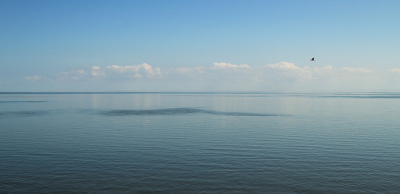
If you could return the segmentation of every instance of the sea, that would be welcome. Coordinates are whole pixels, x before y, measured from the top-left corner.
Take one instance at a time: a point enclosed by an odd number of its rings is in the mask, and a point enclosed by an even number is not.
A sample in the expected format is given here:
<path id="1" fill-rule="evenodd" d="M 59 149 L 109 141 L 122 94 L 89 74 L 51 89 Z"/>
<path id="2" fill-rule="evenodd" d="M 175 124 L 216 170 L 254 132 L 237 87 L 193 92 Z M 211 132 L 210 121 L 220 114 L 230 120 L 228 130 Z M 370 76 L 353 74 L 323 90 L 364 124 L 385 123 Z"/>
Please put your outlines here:
<path id="1" fill-rule="evenodd" d="M 141 92 L 21 93 L 4 93 L 0 94 L 0 193 L 400 193 L 400 93 L 390 92 L 285 93 L 251 92 L 164 92 L 160 93 Z"/>

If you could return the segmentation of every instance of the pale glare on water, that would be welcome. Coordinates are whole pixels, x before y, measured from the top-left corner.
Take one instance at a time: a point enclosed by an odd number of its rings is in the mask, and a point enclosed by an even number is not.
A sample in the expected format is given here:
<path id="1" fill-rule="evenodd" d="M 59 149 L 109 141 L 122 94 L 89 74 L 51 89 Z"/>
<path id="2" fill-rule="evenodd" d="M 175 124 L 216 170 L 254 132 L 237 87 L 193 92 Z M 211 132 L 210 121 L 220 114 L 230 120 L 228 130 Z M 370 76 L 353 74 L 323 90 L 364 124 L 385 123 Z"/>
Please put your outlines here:
<path id="1" fill-rule="evenodd" d="M 1 93 L 0 98 L 0 193 L 199 193 L 396 193 L 400 191 L 400 93 L 164 93 Z"/>

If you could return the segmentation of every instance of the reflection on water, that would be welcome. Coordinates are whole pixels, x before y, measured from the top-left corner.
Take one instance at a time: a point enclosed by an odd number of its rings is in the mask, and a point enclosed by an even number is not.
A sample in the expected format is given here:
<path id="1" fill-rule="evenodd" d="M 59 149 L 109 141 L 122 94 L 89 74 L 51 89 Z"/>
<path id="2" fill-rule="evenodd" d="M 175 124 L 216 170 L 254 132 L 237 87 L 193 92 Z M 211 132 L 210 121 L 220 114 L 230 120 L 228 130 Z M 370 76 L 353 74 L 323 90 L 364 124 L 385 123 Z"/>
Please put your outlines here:
<path id="1" fill-rule="evenodd" d="M 0 94 L 0 193 L 232 193 L 397 193 L 400 189 L 400 158 L 398 153 L 400 145 L 400 104 L 397 97 L 398 93 L 210 93 L 22 93 Z M 29 97 L 29 101 L 17 101 Z"/>
<path id="2" fill-rule="evenodd" d="M 332 97 L 349 98 L 400 98 L 400 93 L 395 93 L 381 92 L 377 92 L 359 93 L 352 93 L 348 92 L 350 93 L 338 93 L 319 96 L 322 97 Z"/>
<path id="3" fill-rule="evenodd" d="M 118 110 L 102 111 L 98 114 L 110 116 L 116 116 L 137 115 L 173 115 L 192 114 L 199 113 L 216 115 L 235 116 L 282 116 L 284 115 L 274 114 L 259 114 L 255 113 L 235 112 L 227 112 L 213 111 L 200 109 L 190 108 L 169 108 L 165 109 L 145 110 Z"/>

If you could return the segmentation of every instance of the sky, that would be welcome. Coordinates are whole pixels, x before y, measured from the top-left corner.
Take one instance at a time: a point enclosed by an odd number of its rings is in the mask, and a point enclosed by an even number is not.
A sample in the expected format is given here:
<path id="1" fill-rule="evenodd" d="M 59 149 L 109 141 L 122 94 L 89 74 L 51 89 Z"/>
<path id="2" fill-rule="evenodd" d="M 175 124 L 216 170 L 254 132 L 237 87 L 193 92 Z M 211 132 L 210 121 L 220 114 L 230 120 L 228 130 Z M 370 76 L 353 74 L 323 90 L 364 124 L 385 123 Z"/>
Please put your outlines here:
<path id="1" fill-rule="evenodd" d="M 0 0 L 0 92 L 87 92 L 110 91 L 143 92 L 188 91 L 192 92 L 225 91 L 294 92 L 303 91 L 400 91 L 400 5 L 400 1 L 371 1 L 367 0 L 341 1 L 317 1 L 296 0 L 262 1 L 242 0 L 193 0 L 99 1 L 78 1 Z M 316 61 L 309 61 L 314 57 Z"/>

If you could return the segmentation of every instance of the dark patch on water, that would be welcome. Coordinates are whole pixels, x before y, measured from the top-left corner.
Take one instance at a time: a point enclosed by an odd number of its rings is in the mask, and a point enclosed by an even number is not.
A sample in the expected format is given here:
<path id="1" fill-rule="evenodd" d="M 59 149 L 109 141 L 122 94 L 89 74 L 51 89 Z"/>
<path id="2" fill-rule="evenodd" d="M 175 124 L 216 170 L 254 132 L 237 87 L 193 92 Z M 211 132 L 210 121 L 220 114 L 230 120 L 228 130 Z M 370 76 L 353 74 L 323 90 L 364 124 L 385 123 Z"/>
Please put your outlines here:
<path id="1" fill-rule="evenodd" d="M 0 103 L 36 103 L 45 102 L 49 102 L 47 101 L 0 101 Z"/>
<path id="2" fill-rule="evenodd" d="M 369 98 L 378 98 L 389 99 L 393 99 L 400 98 L 400 95 L 330 95 L 326 96 L 320 96 L 318 97 L 327 98 L 362 98 L 360 99 Z"/>
<path id="3" fill-rule="evenodd" d="M 4 112 L 0 112 L 0 116 L 24 116 L 22 117 L 31 116 L 35 116 L 46 115 L 50 112 L 46 111 L 39 110 L 35 111 L 14 111 Z"/>
<path id="4" fill-rule="evenodd" d="M 276 114 L 265 114 L 257 113 L 235 112 L 224 112 L 207 110 L 192 108 L 168 108 L 166 109 L 142 110 L 115 110 L 103 111 L 99 112 L 99 114 L 109 116 L 119 116 L 140 115 L 174 115 L 195 114 L 209 114 L 215 115 L 236 116 L 284 116 L 286 115 Z"/>

